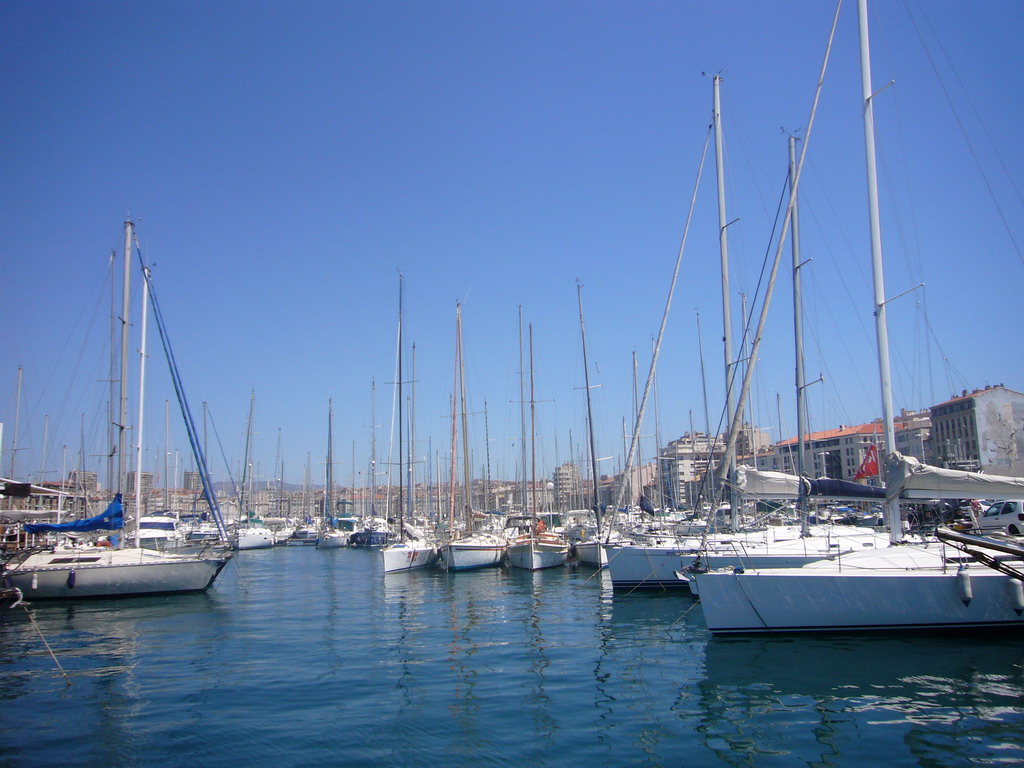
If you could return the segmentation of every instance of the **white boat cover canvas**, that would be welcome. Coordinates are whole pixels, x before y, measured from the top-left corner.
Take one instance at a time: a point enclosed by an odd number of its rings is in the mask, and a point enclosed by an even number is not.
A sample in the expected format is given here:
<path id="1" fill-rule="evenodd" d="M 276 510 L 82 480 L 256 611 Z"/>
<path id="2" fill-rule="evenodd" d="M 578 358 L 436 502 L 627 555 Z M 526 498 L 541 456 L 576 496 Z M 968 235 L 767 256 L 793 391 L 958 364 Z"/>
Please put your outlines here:
<path id="1" fill-rule="evenodd" d="M 883 488 L 829 478 L 802 481 L 798 476 L 776 471 L 754 469 L 750 467 L 740 466 L 737 470 L 737 484 L 741 492 L 748 498 L 761 499 L 798 499 L 801 481 L 807 496 L 818 499 L 849 500 L 882 499 L 886 496 Z"/>
<path id="2" fill-rule="evenodd" d="M 916 458 L 893 452 L 886 460 L 886 484 L 888 497 L 917 498 L 997 499 L 1002 498 L 1024 498 L 1024 478 L 983 474 L 936 467 L 920 463 Z"/>
<path id="3" fill-rule="evenodd" d="M 759 470 L 741 465 L 737 467 L 737 485 L 743 495 L 751 498 L 796 499 L 799 495 L 800 477 L 776 471 Z"/>

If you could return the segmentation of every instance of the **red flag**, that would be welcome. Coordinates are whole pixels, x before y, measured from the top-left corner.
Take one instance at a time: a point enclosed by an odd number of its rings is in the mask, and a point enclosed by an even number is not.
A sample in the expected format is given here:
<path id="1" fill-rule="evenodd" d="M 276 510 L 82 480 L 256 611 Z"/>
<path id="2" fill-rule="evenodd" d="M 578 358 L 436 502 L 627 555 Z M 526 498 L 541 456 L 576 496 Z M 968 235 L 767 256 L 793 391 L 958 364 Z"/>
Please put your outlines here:
<path id="1" fill-rule="evenodd" d="M 878 475 L 879 471 L 877 446 L 873 444 L 869 446 L 861 465 L 854 477 L 854 481 L 869 477 Z"/>

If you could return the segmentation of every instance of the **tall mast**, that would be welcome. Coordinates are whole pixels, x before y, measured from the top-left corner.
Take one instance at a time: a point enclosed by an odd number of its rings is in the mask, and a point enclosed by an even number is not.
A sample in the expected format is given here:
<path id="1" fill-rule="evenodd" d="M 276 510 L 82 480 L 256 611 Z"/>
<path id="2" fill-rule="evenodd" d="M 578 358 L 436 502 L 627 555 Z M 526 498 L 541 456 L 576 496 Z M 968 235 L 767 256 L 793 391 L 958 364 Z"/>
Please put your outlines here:
<path id="1" fill-rule="evenodd" d="M 135 509 L 133 529 L 136 541 L 138 541 L 139 519 L 143 512 L 141 475 L 142 471 L 144 396 L 145 383 L 147 321 L 149 289 L 148 280 L 144 280 L 143 288 L 140 353 L 139 397 L 137 423 L 137 434 L 135 478 Z M 148 277 L 148 269 L 144 269 L 147 277 Z"/>
<path id="2" fill-rule="evenodd" d="M 699 311 L 696 316 L 697 333 L 701 375 L 705 424 L 705 439 L 708 445 L 708 459 L 705 477 L 709 483 L 708 493 L 710 498 L 715 499 L 715 483 L 714 458 L 710 433 L 710 424 L 707 391 L 700 319 Z M 712 514 L 711 519 L 714 522 L 718 518 Z"/>
<path id="3" fill-rule="evenodd" d="M 369 515 L 372 519 L 375 515 L 374 509 L 376 498 L 376 440 L 375 407 L 375 379 L 371 379 L 371 447 L 370 470 L 370 499 Z"/>
<path id="4" fill-rule="evenodd" d="M 803 479 L 805 467 L 806 404 L 802 311 L 800 244 L 798 220 L 798 198 L 793 186 L 796 175 L 796 138 L 790 135 L 788 143 L 790 192 L 793 197 L 791 225 L 791 239 L 793 275 L 794 327 L 795 348 L 795 380 L 797 399 L 797 475 Z M 801 523 L 801 533 L 805 536 L 809 534 L 808 510 L 807 498 L 802 481 L 799 486 L 798 507 Z"/>
<path id="5" fill-rule="evenodd" d="M 404 488 L 403 467 L 403 373 L 402 364 L 403 316 L 402 312 L 403 308 L 404 280 L 403 276 L 399 272 L 399 308 L 398 331 L 397 391 L 398 407 L 398 480 L 399 484 L 398 493 L 398 518 L 399 540 L 404 542 L 405 538 L 404 526 L 405 512 L 403 492 Z"/>
<path id="6" fill-rule="evenodd" d="M 484 488 L 484 506 L 486 510 L 493 510 L 495 506 L 491 504 L 491 466 L 489 446 L 489 431 L 488 408 L 486 398 L 484 404 L 485 440 L 485 456 L 486 464 L 484 476 L 485 487 Z"/>
<path id="7" fill-rule="evenodd" d="M 410 395 L 408 415 L 407 469 L 408 486 L 407 501 L 407 517 L 410 521 L 414 518 L 416 485 L 415 478 L 415 408 L 416 356 L 416 346 L 413 342 L 411 352 L 411 368 Z"/>
<path id="8" fill-rule="evenodd" d="M 275 467 L 277 474 L 277 491 L 276 516 L 282 516 L 284 492 L 283 486 L 284 466 L 282 428 L 278 426 L 277 445 Z"/>
<path id="9" fill-rule="evenodd" d="M 533 495 L 532 500 L 532 514 L 535 520 L 537 516 L 536 491 L 535 434 L 535 407 L 534 384 L 533 342 L 532 329 L 532 323 L 529 323 L 529 330 L 530 383 L 530 426 L 531 432 L 530 436 L 531 468 L 531 487 Z"/>
<path id="10" fill-rule="evenodd" d="M 450 403 L 451 411 L 450 454 L 448 483 L 449 487 L 448 505 L 449 509 L 449 530 L 454 531 L 457 502 L 456 466 L 457 460 L 457 405 L 459 389 L 459 372 L 461 348 L 459 343 L 460 327 L 460 314 L 457 302 L 456 329 L 453 376 L 453 385 Z"/>
<path id="11" fill-rule="evenodd" d="M 44 480 L 46 455 L 48 447 L 49 433 L 49 414 L 44 414 L 44 426 L 42 444 L 42 448 L 40 452 L 40 458 L 39 469 L 37 474 L 38 482 L 42 483 Z"/>
<path id="12" fill-rule="evenodd" d="M 720 102 L 720 89 L 721 77 L 717 75 L 713 79 L 713 94 L 714 126 L 718 199 L 719 236 L 723 311 L 723 341 L 724 349 L 727 419 L 731 423 L 735 409 L 735 396 L 732 384 L 732 372 L 733 358 L 731 320 L 727 231 L 728 222 L 726 216 L 723 141 Z M 728 491 L 731 508 L 731 524 L 734 531 L 738 525 L 739 511 L 735 502 L 735 447 L 731 446 L 724 458 L 728 475 Z"/>
<path id="13" fill-rule="evenodd" d="M 309 506 L 311 479 L 311 452 L 307 450 L 307 456 L 304 468 L 303 481 L 303 488 L 300 509 L 302 516 L 305 517 Z"/>
<path id="14" fill-rule="evenodd" d="M 116 350 L 117 338 L 116 279 L 117 254 L 116 249 L 112 249 L 109 259 L 110 283 L 110 349 L 108 385 L 109 389 L 107 408 L 108 417 L 107 432 L 106 479 L 105 490 L 109 492 L 115 489 L 116 482 L 114 477 L 115 469 L 114 460 L 117 452 L 116 447 L 117 443 L 116 430 L 117 420 L 116 407 L 117 395 L 116 386 L 118 379 L 116 368 L 117 363 Z"/>
<path id="15" fill-rule="evenodd" d="M 204 456 L 208 455 L 208 402 L 204 400 L 202 404 L 203 418 L 203 425 L 202 448 Z M 193 465 L 194 463 L 194 456 L 193 458 Z"/>
<path id="16" fill-rule="evenodd" d="M 15 463 L 18 446 L 17 444 L 20 419 L 21 396 L 23 377 L 23 367 L 18 367 L 16 398 L 16 407 L 13 438 L 11 447 L 10 472 L 9 476 L 12 481 L 16 479 L 15 470 Z"/>
<path id="17" fill-rule="evenodd" d="M 457 355 L 459 367 L 459 385 L 461 412 L 463 475 L 465 492 L 465 504 L 466 528 L 467 532 L 472 532 L 474 528 L 472 501 L 472 484 L 468 440 L 468 427 L 466 406 L 464 352 L 462 335 L 461 312 L 461 305 L 457 303 Z"/>
<path id="18" fill-rule="evenodd" d="M 425 504 L 427 520 L 436 523 L 440 521 L 439 510 L 435 509 L 434 503 L 433 470 L 433 462 L 432 464 L 433 452 L 431 438 L 428 436 L 428 448 L 425 453 L 426 473 Z"/>
<path id="19" fill-rule="evenodd" d="M 600 537 L 602 525 L 602 519 L 599 494 L 599 481 L 597 471 L 597 462 L 593 423 L 589 377 L 589 370 L 587 358 L 582 297 L 582 287 L 577 281 L 578 300 L 582 346 L 582 357 L 583 357 L 588 426 L 590 459 L 593 490 L 593 507 L 596 519 L 598 537 Z"/>
<path id="20" fill-rule="evenodd" d="M 813 124 L 838 20 L 838 5 L 816 89 L 810 116 L 805 133 L 805 137 L 782 225 L 774 258 L 768 277 L 757 328 L 754 334 L 750 357 L 750 362 L 745 371 L 736 409 L 732 416 L 726 443 L 726 455 L 733 455 L 743 413 L 743 404 L 747 398 L 766 323 L 768 309 L 791 220 L 793 206 Z M 731 496 L 735 494 L 734 485 L 729 489 Z"/>
<path id="21" fill-rule="evenodd" d="M 653 390 L 655 417 L 655 473 L 656 485 L 660 497 L 659 502 L 663 508 L 667 506 L 668 501 L 662 468 L 664 464 L 661 458 L 660 423 L 660 401 L 657 377 L 655 373 Z M 672 502 L 675 507 L 674 493 L 671 498 Z M 652 338 L 652 356 L 654 343 Z M 673 507 L 672 512 L 676 512 Z"/>
<path id="22" fill-rule="evenodd" d="M 528 512 L 529 502 L 527 494 L 526 455 L 526 428 L 525 405 L 524 378 L 525 372 L 523 352 L 523 329 L 522 306 L 519 305 L 519 326 L 520 388 L 521 446 L 521 462 L 522 494 L 523 512 Z"/>
<path id="23" fill-rule="evenodd" d="M 751 359 L 748 350 L 749 337 L 748 332 L 750 315 L 748 315 L 747 297 L 745 292 L 740 292 L 741 304 L 741 336 L 740 343 L 741 349 L 740 353 L 743 364 L 744 374 L 751 363 Z M 747 428 L 747 450 L 750 455 L 747 460 L 753 459 L 753 467 L 757 470 L 756 455 L 753 430 L 754 414 L 753 400 L 748 408 L 749 417 L 746 422 Z"/>
<path id="24" fill-rule="evenodd" d="M 85 413 L 80 414 L 80 443 L 78 465 L 78 478 L 76 484 L 76 488 L 81 494 L 83 501 L 83 510 L 88 510 L 88 495 L 84 487 L 85 456 L 86 452 L 85 445 L 85 429 L 84 425 L 85 419 Z"/>
<path id="25" fill-rule="evenodd" d="M 169 479 L 169 464 L 170 442 L 169 400 L 165 399 L 165 435 L 164 458 L 164 509 L 170 512 Z"/>
<path id="26" fill-rule="evenodd" d="M 124 222 L 125 235 L 123 279 L 122 285 L 121 340 L 119 399 L 117 462 L 116 492 L 121 494 L 124 489 L 125 474 L 127 470 L 126 459 L 127 395 L 127 377 L 129 334 L 131 246 L 133 231 L 133 222 L 129 219 Z"/>
<path id="27" fill-rule="evenodd" d="M 117 401 L 118 397 L 117 386 L 119 378 L 117 369 L 118 361 L 117 353 L 118 335 L 118 275 L 117 271 L 118 259 L 117 249 L 112 249 L 110 261 L 111 279 L 111 347 L 110 374 L 105 384 L 111 389 L 106 402 L 106 484 L 103 488 L 108 492 L 113 491 L 116 484 L 114 477 L 114 460 L 118 452 L 117 422 Z"/>
<path id="28" fill-rule="evenodd" d="M 448 480 L 448 516 L 449 532 L 453 532 L 455 524 L 456 494 L 456 466 L 457 444 L 457 413 L 456 406 L 457 378 L 450 400 L 451 415 L 450 462 Z"/>
<path id="29" fill-rule="evenodd" d="M 862 91 L 868 197 L 870 238 L 874 295 L 874 311 L 876 326 L 885 446 L 887 456 L 896 450 L 886 312 L 886 306 L 879 213 L 873 113 L 873 96 L 871 74 L 869 37 L 866 0 L 858 0 Z M 902 537 L 899 503 L 895 498 L 886 501 L 886 514 L 890 532 L 890 542 L 897 543 Z"/>
<path id="30" fill-rule="evenodd" d="M 328 444 L 327 449 L 325 497 L 323 519 L 323 529 L 327 529 L 333 516 L 333 505 L 332 501 L 333 489 L 333 408 L 332 399 L 329 398 Z"/>
<path id="31" fill-rule="evenodd" d="M 696 466 L 696 440 L 692 409 L 688 411 L 689 421 L 689 430 L 691 446 L 690 452 L 692 465 Z M 692 491 L 692 482 L 686 484 L 685 491 L 686 489 L 686 502 L 687 507 L 692 509 L 695 505 L 695 500 Z M 678 490 L 680 474 L 678 468 L 678 463 L 675 464 L 677 468 L 675 473 L 676 481 L 673 491 Z"/>
<path id="32" fill-rule="evenodd" d="M 637 429 L 635 439 L 637 472 L 634 476 L 632 462 L 626 460 L 626 471 L 628 475 L 628 485 L 630 492 L 630 499 L 637 497 L 642 493 L 642 466 L 643 462 L 642 455 L 642 437 Z M 638 398 L 638 376 L 637 357 L 635 347 L 631 353 L 633 382 L 633 423 L 638 424 L 637 416 L 639 411 Z M 633 484 L 635 476 L 637 483 Z M 624 428 L 624 439 L 626 433 Z"/>
<path id="33" fill-rule="evenodd" d="M 250 406 L 247 423 L 246 439 L 244 450 L 242 476 L 240 486 L 239 514 L 244 513 L 248 523 L 251 519 L 250 507 L 252 503 L 250 494 L 251 486 L 250 456 L 255 392 L 251 389 Z"/>

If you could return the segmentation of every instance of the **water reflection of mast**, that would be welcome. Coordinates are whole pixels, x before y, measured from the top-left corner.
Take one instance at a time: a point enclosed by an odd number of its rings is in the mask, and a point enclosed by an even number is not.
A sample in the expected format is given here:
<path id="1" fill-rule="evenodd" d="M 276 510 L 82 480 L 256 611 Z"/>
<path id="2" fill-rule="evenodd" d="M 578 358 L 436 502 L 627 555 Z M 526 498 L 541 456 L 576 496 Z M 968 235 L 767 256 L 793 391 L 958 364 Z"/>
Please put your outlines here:
<path id="1" fill-rule="evenodd" d="M 385 602 L 397 604 L 398 631 L 395 646 L 398 655 L 397 662 L 400 668 L 396 686 L 401 692 L 401 701 L 399 709 L 399 719 L 406 715 L 413 704 L 425 701 L 425 697 L 416 693 L 416 689 L 430 681 L 418 680 L 415 671 L 418 665 L 416 653 L 417 646 L 415 639 L 416 629 L 420 627 L 418 609 L 424 604 L 424 584 L 422 580 L 411 576 L 409 572 L 397 572 L 390 575 L 384 582 Z"/>
<path id="2" fill-rule="evenodd" d="M 530 662 L 530 671 L 536 675 L 536 685 L 530 702 L 536 724 L 534 737 L 546 739 L 547 743 L 539 746 L 555 746 L 554 736 L 557 730 L 557 723 L 551 712 L 552 701 L 545 691 L 545 672 L 551 663 L 546 654 L 546 645 L 541 629 L 541 612 L 544 605 L 542 598 L 544 594 L 542 587 L 547 575 L 542 571 L 529 571 L 527 578 L 531 578 L 531 598 L 527 624 L 529 635 L 528 645 L 532 652 Z"/>
<path id="3" fill-rule="evenodd" d="M 481 704 L 476 692 L 479 668 L 477 655 L 480 647 L 473 637 L 477 631 L 486 632 L 490 625 L 496 600 L 495 585 L 502 574 L 495 568 L 467 572 L 462 579 L 445 579 L 443 599 L 447 602 L 447 624 L 452 638 L 448 648 L 449 669 L 454 673 L 455 688 L 452 693 L 452 702 L 448 708 L 450 715 L 461 727 L 463 740 L 470 745 L 482 742 L 485 736 L 478 731 Z"/>
<path id="4" fill-rule="evenodd" d="M 597 693 L 593 701 L 598 712 L 594 725 L 597 729 L 596 740 L 603 746 L 610 750 L 612 746 L 610 729 L 615 724 L 614 713 L 615 696 L 608 690 L 607 685 L 613 674 L 611 662 L 614 649 L 614 633 L 611 621 L 611 609 L 613 594 L 611 578 L 607 570 L 602 570 L 597 577 L 601 580 L 601 597 L 596 603 L 596 611 L 595 624 L 597 628 L 599 654 L 594 663 L 594 674 Z"/>

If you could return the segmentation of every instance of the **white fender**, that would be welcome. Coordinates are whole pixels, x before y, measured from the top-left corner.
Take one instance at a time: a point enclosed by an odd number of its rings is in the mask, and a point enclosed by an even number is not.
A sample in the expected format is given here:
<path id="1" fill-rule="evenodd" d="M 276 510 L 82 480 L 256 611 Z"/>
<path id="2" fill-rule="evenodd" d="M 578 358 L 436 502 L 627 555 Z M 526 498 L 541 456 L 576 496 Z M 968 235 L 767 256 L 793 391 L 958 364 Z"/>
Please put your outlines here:
<path id="1" fill-rule="evenodd" d="M 1024 583 L 1019 579 L 1011 577 L 1008 582 L 1011 604 L 1018 617 L 1024 612 Z"/>
<path id="2" fill-rule="evenodd" d="M 958 570 L 957 575 L 958 589 L 960 598 L 964 603 L 967 607 L 973 598 L 973 592 L 971 582 L 970 573 L 964 565 L 961 565 Z"/>

